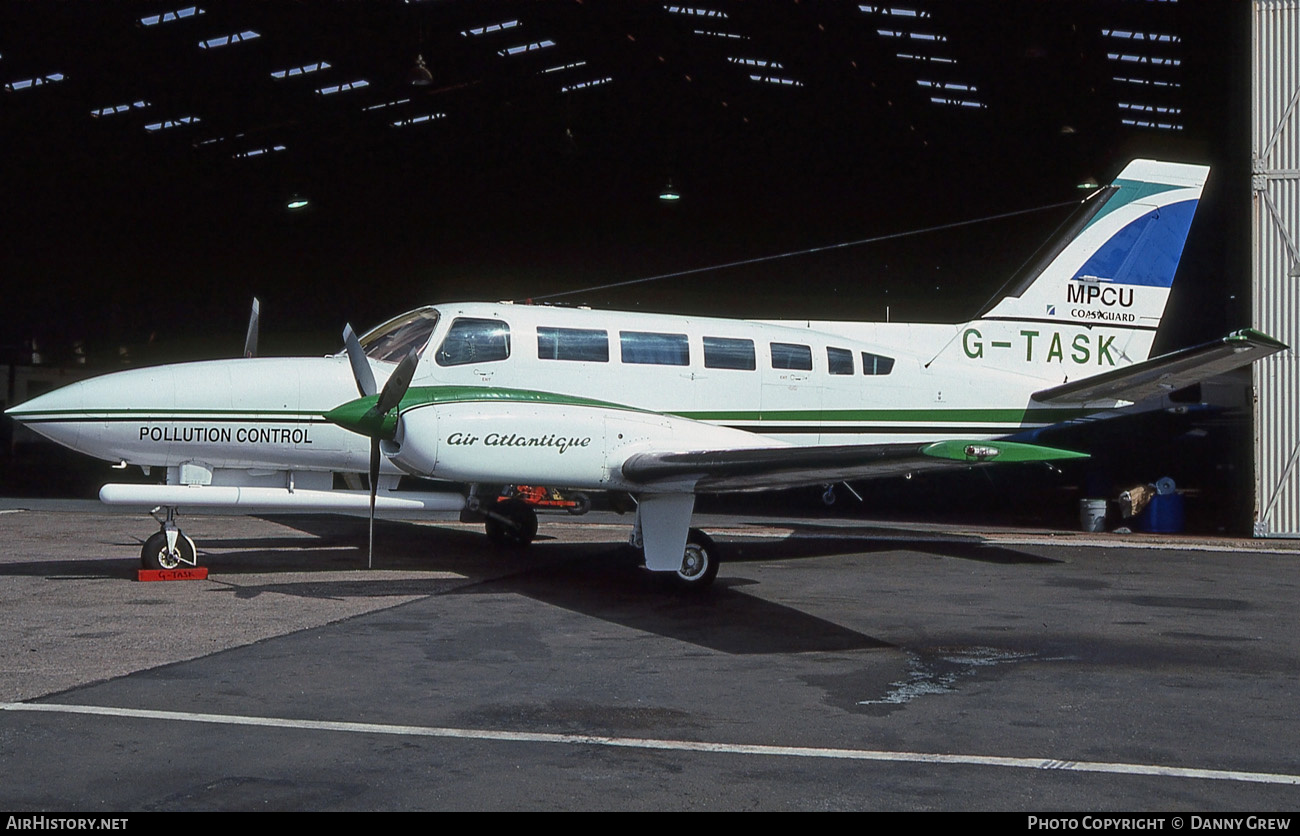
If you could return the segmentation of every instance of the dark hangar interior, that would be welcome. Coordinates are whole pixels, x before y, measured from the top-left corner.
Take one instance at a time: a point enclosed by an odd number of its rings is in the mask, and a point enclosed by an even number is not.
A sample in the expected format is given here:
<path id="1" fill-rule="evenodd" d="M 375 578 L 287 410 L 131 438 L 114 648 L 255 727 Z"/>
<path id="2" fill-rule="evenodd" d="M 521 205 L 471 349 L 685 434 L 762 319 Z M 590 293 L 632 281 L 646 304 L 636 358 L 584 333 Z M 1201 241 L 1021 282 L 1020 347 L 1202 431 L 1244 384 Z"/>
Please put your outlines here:
<path id="1" fill-rule="evenodd" d="M 1249 19 L 1245 5 L 1221 0 L 983 0 L 874 3 L 800 1 L 674 3 L 474 0 L 178 3 L 6 2 L 0 5 L 0 114 L 5 138 L 2 363 L 86 364 L 94 368 L 238 354 L 252 296 L 261 298 L 263 353 L 334 352 L 344 321 L 365 328 L 407 308 L 440 301 L 555 298 L 569 304 L 728 316 L 960 321 L 973 316 L 1069 214 L 1069 204 L 1140 156 L 1213 165 L 1156 349 L 1171 350 L 1248 325 L 1249 137 L 1247 118 Z"/>

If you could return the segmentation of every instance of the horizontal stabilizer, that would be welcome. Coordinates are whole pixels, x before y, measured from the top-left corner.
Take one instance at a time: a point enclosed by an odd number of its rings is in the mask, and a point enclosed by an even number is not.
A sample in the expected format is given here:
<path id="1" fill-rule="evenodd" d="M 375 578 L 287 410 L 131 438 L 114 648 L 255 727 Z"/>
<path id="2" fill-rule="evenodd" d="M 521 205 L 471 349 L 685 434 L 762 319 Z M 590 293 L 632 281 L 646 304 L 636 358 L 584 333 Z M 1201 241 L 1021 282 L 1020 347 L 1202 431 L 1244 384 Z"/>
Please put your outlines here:
<path id="1" fill-rule="evenodd" d="M 1044 461 L 1086 457 L 1086 454 L 1026 443 L 995 440 L 950 440 L 926 444 L 900 443 L 806 447 L 785 447 L 684 452 L 647 452 L 630 457 L 622 466 L 622 475 L 630 481 L 650 486 L 660 483 L 690 483 L 699 492 L 787 487 L 874 478 L 996 462 Z"/>
<path id="2" fill-rule="evenodd" d="M 1243 329 L 1218 340 L 1166 354 L 1110 372 L 1042 390 L 1032 395 L 1036 402 L 1055 405 L 1078 404 L 1116 400 L 1135 402 L 1174 391 L 1246 365 L 1287 348 L 1284 344 L 1258 331 Z"/>

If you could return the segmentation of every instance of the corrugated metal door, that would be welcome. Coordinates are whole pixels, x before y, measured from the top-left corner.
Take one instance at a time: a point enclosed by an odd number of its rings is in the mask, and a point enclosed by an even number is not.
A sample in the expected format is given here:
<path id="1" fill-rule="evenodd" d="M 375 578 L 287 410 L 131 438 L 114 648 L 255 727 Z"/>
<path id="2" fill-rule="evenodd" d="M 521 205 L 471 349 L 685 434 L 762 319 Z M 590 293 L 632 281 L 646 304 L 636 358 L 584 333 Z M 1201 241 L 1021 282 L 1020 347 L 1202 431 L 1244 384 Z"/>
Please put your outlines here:
<path id="1" fill-rule="evenodd" d="M 1252 287 L 1254 327 L 1289 344 L 1293 348 L 1254 364 L 1256 485 L 1255 535 L 1260 536 L 1300 536 L 1300 0 L 1258 0 L 1253 4 L 1252 69 L 1253 228 Z"/>

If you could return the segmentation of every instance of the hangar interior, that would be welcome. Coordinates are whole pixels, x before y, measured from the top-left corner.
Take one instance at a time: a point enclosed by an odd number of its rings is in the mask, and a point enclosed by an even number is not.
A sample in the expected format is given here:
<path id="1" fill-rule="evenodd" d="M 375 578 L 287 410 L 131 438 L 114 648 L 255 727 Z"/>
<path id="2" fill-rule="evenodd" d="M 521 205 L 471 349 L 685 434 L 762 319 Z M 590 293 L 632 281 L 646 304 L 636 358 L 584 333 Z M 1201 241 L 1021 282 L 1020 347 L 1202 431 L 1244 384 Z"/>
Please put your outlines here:
<path id="1" fill-rule="evenodd" d="M 0 7 L 0 112 L 7 149 L 4 266 L 8 314 L 0 324 L 10 401 L 90 370 L 237 354 L 253 296 L 261 299 L 263 353 L 332 353 L 344 321 L 368 326 L 416 305 L 453 300 L 539 299 L 563 292 L 566 304 L 728 316 L 953 322 L 972 317 L 1068 215 L 1069 205 L 1138 156 L 1213 166 L 1155 350 L 1165 352 L 1259 322 L 1251 291 L 1253 185 L 1252 80 L 1273 76 L 1271 64 L 1252 63 L 1253 11 L 1241 3 L 1114 0 L 924 2 L 626 3 L 485 1 L 182 3 L 7 3 Z M 1196 524 L 1208 531 L 1250 531 L 1256 510 L 1247 376 L 1216 387 L 1228 410 L 1113 431 L 1106 439 L 1114 483 L 1171 476 L 1202 493 Z M 1030 517 L 1062 513 L 1055 489 L 1098 477 L 1042 472 L 1029 477 L 978 473 L 908 491 L 867 486 L 865 508 L 924 513 L 938 505 L 989 513 L 1011 505 Z M 92 476 L 63 456 L 29 446 L 5 425 L 7 491 L 63 491 Z M 1293 128 L 1279 145 L 1300 143 Z"/>

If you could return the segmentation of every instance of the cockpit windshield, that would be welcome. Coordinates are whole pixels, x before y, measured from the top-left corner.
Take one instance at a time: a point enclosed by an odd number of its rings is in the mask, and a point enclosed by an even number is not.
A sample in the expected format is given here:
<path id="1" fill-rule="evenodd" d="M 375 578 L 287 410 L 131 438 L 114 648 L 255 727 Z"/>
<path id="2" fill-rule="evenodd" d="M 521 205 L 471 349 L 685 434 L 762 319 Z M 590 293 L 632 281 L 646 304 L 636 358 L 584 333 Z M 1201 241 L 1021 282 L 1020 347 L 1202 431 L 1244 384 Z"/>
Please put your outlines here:
<path id="1" fill-rule="evenodd" d="M 370 359 L 379 361 L 400 362 L 414 348 L 423 348 L 437 325 L 439 317 L 438 311 L 432 307 L 424 307 L 403 314 L 373 329 L 359 339 L 365 353 Z"/>

